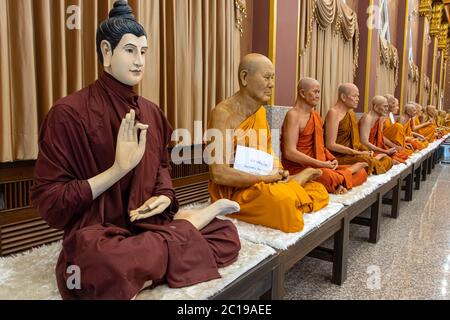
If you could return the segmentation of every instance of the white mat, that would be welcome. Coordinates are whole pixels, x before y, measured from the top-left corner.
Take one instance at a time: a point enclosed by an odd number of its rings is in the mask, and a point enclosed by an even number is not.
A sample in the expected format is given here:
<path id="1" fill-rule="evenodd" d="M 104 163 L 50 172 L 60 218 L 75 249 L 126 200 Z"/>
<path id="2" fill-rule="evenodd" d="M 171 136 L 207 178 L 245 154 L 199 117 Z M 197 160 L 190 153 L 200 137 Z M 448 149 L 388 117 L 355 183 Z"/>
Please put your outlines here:
<path id="1" fill-rule="evenodd" d="M 320 227 L 324 223 L 337 214 L 345 207 L 341 204 L 330 202 L 327 207 L 314 213 L 303 215 L 305 224 L 304 228 L 301 232 L 295 233 L 285 233 L 281 231 L 261 226 L 250 224 L 234 219 L 230 219 L 237 227 L 240 237 L 255 243 L 264 244 L 277 249 L 284 250 L 295 244 L 301 239 L 314 230 Z"/>
<path id="2" fill-rule="evenodd" d="M 39 247 L 18 255 L 4 258 L 0 258 L 0 300 L 60 300 L 61 298 L 57 287 L 54 269 L 61 249 L 61 242 L 57 242 L 50 245 Z M 189 287 L 178 289 L 171 289 L 166 286 L 161 286 L 154 289 L 144 291 L 138 295 L 138 300 L 162 299 L 192 299 L 203 300 L 217 293 L 240 276 L 271 255 L 276 254 L 274 249 L 264 245 L 251 243 L 245 240 L 241 240 L 242 247 L 237 262 L 225 268 L 218 269 L 222 278 L 203 283 Z"/>
<path id="3" fill-rule="evenodd" d="M 353 204 L 371 194 L 377 189 L 380 185 L 379 181 L 373 181 L 369 179 L 367 182 L 360 186 L 354 188 L 346 194 L 342 195 L 338 195 L 330 194 L 330 202 L 339 203 L 344 205 L 349 206 Z"/>

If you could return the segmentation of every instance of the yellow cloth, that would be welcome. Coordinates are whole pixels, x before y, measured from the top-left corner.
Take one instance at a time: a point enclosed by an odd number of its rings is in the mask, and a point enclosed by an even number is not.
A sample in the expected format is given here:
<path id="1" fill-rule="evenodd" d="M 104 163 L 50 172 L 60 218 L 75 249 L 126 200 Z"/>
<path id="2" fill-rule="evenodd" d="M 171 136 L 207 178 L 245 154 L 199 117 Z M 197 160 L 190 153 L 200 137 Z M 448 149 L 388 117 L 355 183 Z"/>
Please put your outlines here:
<path id="1" fill-rule="evenodd" d="M 420 141 L 416 139 L 413 139 L 412 142 L 413 145 L 416 150 L 422 150 L 428 147 L 429 144 L 428 141 Z M 405 130 L 405 134 L 409 137 L 413 137 L 412 125 L 413 119 L 411 119 L 405 123 L 404 126 Z"/>
<path id="2" fill-rule="evenodd" d="M 385 121 L 383 127 L 383 135 L 387 138 L 393 143 L 404 148 L 403 151 L 407 153 L 408 155 L 412 155 L 414 152 L 414 150 L 408 149 L 406 144 L 406 140 L 407 138 L 404 126 L 398 122 L 394 123 L 393 124 L 389 116 Z"/>
<path id="3" fill-rule="evenodd" d="M 356 121 L 356 117 L 353 111 L 349 111 L 341 122 L 340 122 L 337 136 L 336 143 L 358 151 L 367 151 L 368 149 L 361 144 L 359 134 L 358 125 Z M 336 153 L 335 155 L 340 165 L 351 165 L 360 162 L 366 162 L 369 166 L 367 170 L 369 174 L 375 173 L 376 174 L 384 174 L 393 167 L 393 160 L 389 157 L 385 157 L 381 160 L 378 160 L 373 157 L 368 156 L 352 155 L 342 154 Z"/>
<path id="4" fill-rule="evenodd" d="M 420 129 L 416 130 L 416 132 L 424 136 L 425 138 L 428 142 L 432 142 L 435 141 L 436 137 L 436 130 L 437 128 L 435 124 L 430 124 Z M 420 125 L 421 123 L 418 117 L 416 117 L 414 121 L 416 126 Z"/>
<path id="5" fill-rule="evenodd" d="M 317 211 L 327 206 L 329 201 L 329 196 L 327 191 L 323 185 L 317 182 L 309 182 L 303 187 L 293 180 L 287 183 L 282 182 L 269 184 L 261 182 L 254 185 L 248 188 L 240 189 L 216 184 L 210 181 L 209 186 L 209 191 L 213 202 L 225 198 L 238 202 L 241 209 L 239 213 L 229 215 L 229 217 L 236 218 L 251 224 L 261 225 L 289 233 L 299 232 L 304 228 L 303 214 Z M 235 149 L 238 144 L 253 148 L 273 154 L 269 127 L 267 122 L 265 109 L 262 106 L 257 112 L 245 120 L 239 127 L 243 134 L 248 130 L 256 130 L 257 134 L 262 130 L 267 131 L 267 141 L 257 141 L 257 145 L 250 144 L 239 136 L 235 138 L 234 143 Z"/>

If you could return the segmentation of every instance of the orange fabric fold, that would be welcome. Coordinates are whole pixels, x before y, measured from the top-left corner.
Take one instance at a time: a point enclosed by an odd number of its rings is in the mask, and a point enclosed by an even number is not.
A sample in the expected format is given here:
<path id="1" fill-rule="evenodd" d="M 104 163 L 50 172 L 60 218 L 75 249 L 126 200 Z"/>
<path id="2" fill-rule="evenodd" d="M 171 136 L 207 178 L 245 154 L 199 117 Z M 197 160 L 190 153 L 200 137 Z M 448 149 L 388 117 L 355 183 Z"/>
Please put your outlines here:
<path id="1" fill-rule="evenodd" d="M 425 138 L 428 142 L 432 142 L 435 141 L 436 137 L 436 128 L 437 128 L 434 124 L 430 124 L 420 129 L 416 130 L 416 132 L 424 136 Z M 418 117 L 415 117 L 414 122 L 416 126 L 420 125 L 421 123 Z"/>
<path id="2" fill-rule="evenodd" d="M 415 150 L 422 150 L 428 147 L 429 144 L 428 141 L 420 141 L 417 139 L 412 138 L 410 141 L 410 142 L 413 146 Z M 413 119 L 411 119 L 408 121 L 403 125 L 405 130 L 405 134 L 409 137 L 413 137 L 413 133 L 412 128 Z"/>
<path id="3" fill-rule="evenodd" d="M 369 138 L 369 142 L 374 145 L 382 149 L 387 150 L 389 149 L 385 144 L 384 142 L 383 127 L 382 123 L 380 119 L 378 119 L 372 128 L 370 132 Z M 392 159 L 402 163 L 405 163 L 409 156 L 404 150 L 401 150 L 390 156 Z"/>
<path id="4" fill-rule="evenodd" d="M 393 143 L 404 148 L 404 152 L 408 154 L 408 156 L 413 154 L 416 149 L 413 145 L 413 149 L 408 148 L 407 141 L 408 137 L 406 134 L 405 128 L 400 122 L 393 123 L 389 117 L 384 121 L 383 130 L 383 135 L 387 138 Z M 413 138 L 409 139 L 410 140 Z"/>

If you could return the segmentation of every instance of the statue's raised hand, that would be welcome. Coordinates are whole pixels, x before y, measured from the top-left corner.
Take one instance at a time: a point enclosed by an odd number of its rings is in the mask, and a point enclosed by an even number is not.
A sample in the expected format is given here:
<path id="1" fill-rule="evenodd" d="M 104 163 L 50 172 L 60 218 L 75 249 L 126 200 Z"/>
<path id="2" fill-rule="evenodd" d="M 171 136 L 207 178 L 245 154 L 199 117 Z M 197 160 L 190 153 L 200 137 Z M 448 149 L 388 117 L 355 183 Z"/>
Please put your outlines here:
<path id="1" fill-rule="evenodd" d="M 135 111 L 131 110 L 122 121 L 117 138 L 115 163 L 114 164 L 120 171 L 128 173 L 138 165 L 142 159 L 146 148 L 146 138 L 148 126 L 140 123 L 135 123 Z"/>

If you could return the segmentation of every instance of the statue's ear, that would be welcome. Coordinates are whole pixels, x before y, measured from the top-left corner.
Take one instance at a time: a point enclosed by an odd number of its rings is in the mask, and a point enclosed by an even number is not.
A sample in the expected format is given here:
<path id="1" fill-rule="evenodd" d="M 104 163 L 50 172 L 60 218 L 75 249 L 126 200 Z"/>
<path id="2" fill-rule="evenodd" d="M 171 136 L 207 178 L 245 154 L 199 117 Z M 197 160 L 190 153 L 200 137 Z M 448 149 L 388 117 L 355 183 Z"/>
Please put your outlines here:
<path id="1" fill-rule="evenodd" d="M 248 85 L 248 77 L 249 73 L 248 70 L 245 69 L 241 71 L 239 75 L 241 82 L 242 86 L 245 87 Z"/>
<path id="2" fill-rule="evenodd" d="M 106 40 L 103 40 L 100 45 L 103 58 L 103 66 L 105 67 L 109 67 L 111 66 L 112 52 L 112 47 L 110 43 Z"/>
<path id="3" fill-rule="evenodd" d="M 304 100 L 306 98 L 305 89 L 300 89 L 299 92 L 300 98 L 301 96 Z"/>

